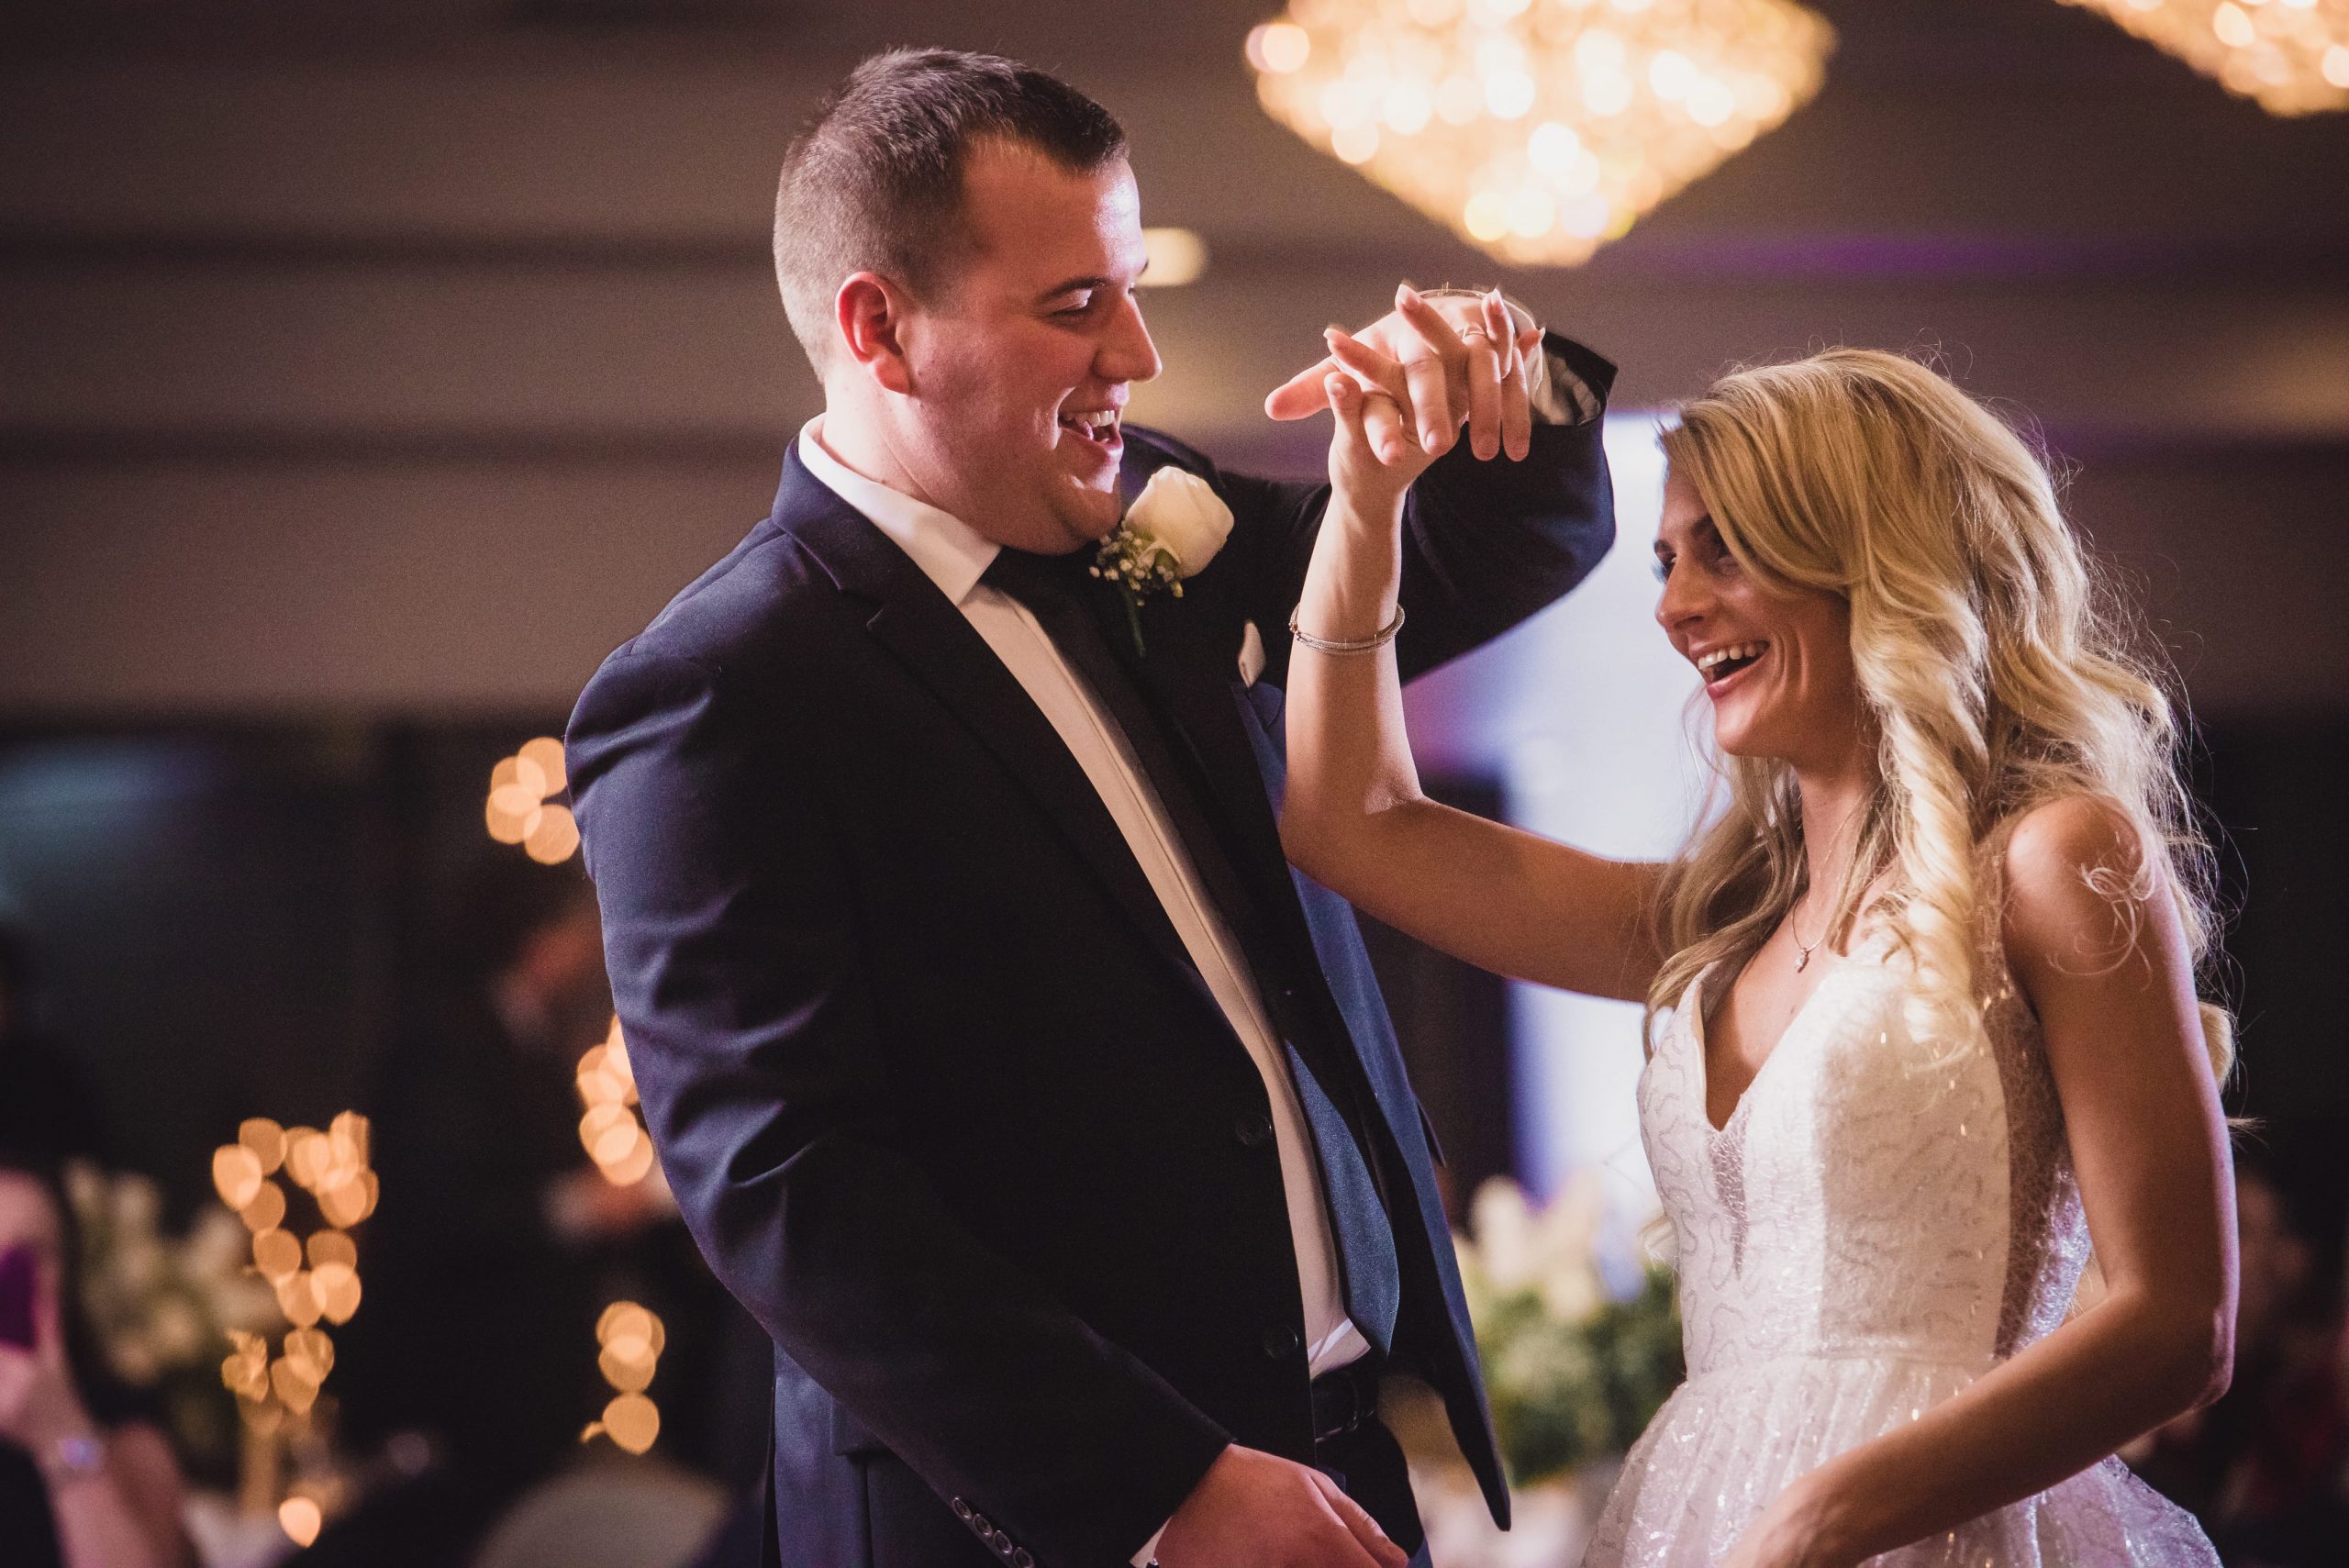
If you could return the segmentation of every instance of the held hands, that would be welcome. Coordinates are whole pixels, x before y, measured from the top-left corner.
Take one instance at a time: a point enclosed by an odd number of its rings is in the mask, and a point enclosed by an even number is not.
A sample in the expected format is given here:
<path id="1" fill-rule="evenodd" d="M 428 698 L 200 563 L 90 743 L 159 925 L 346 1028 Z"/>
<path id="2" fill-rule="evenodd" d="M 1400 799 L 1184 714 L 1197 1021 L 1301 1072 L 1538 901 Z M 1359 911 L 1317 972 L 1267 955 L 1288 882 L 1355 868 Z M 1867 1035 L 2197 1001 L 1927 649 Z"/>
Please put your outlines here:
<path id="1" fill-rule="evenodd" d="M 1531 446 L 1531 364 L 1540 337 L 1538 328 L 1520 335 L 1499 294 L 1430 300 L 1407 285 L 1397 290 L 1397 310 L 1355 335 L 1333 328 L 1326 335 L 1331 353 L 1268 395 L 1266 411 L 1274 419 L 1300 419 L 1329 406 L 1337 416 L 1330 457 L 1331 481 L 1341 495 L 1374 512 L 1394 502 L 1428 464 L 1451 448 L 1464 423 L 1472 450 L 1484 460 L 1506 450 L 1513 461 L 1525 457 Z"/>
<path id="2" fill-rule="evenodd" d="M 1268 1453 L 1232 1444 L 1219 1455 L 1165 1528 L 1157 1550 L 1161 1568 L 1406 1568 L 1408 1559 L 1369 1516 L 1322 1473 Z"/>

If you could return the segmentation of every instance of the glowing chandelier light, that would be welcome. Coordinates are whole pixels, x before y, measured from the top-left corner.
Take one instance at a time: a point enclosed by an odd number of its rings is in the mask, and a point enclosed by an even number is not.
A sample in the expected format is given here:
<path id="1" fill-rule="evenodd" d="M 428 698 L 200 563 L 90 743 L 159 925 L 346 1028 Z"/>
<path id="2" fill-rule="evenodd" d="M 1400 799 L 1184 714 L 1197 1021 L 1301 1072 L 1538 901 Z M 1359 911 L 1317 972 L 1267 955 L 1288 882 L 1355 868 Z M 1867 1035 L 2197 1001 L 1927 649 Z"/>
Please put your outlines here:
<path id="1" fill-rule="evenodd" d="M 2161 47 L 2238 95 L 2252 98 L 2271 113 L 2287 117 L 2349 107 L 2349 0 L 2065 0 L 2104 14 L 2125 29 Z"/>
<path id="2" fill-rule="evenodd" d="M 1791 0 L 1293 0 L 1286 18 L 1254 28 L 1246 46 L 1264 107 L 1278 121 L 1494 255 L 1511 261 L 1572 265 L 1628 230 L 1638 217 L 1782 121 L 1818 91 L 1834 35 L 1825 20 Z"/>

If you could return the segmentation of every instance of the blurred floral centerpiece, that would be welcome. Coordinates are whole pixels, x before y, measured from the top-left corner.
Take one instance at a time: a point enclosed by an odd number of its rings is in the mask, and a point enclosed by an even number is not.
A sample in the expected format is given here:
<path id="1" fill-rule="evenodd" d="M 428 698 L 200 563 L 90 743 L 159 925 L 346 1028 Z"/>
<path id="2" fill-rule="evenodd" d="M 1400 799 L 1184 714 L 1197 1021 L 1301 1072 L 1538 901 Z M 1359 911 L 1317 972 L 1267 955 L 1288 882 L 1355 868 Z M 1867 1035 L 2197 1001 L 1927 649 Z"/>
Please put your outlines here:
<path id="1" fill-rule="evenodd" d="M 1683 1375 L 1680 1331 L 1671 1272 L 1655 1264 L 1640 1265 L 1627 1295 L 1611 1288 L 1603 1264 L 1611 1234 L 1600 1173 L 1587 1170 L 1571 1178 L 1553 1201 L 1537 1208 L 1513 1182 L 1497 1178 L 1481 1187 L 1471 1208 L 1471 1235 L 1454 1239 L 1504 1466 L 1512 1490 L 1513 1527 L 1506 1535 L 1494 1528 L 1477 1484 L 1457 1455 L 1439 1398 L 1421 1385 L 1401 1379 L 1386 1385 L 1381 1412 L 1406 1449 L 1435 1568 L 1561 1568 L 1576 1561 L 1623 1454 Z"/>
<path id="2" fill-rule="evenodd" d="M 1471 1209 L 1472 1237 L 1454 1239 L 1502 1456 L 1513 1485 L 1525 1486 L 1556 1477 L 1593 1461 L 1620 1459 L 1683 1377 L 1684 1366 L 1673 1274 L 1660 1264 L 1648 1262 L 1630 1296 L 1610 1293 L 1600 1265 L 1599 1241 L 1606 1215 L 1601 1177 L 1594 1171 L 1578 1172 L 1549 1205 L 1536 1209 L 1514 1182 L 1496 1177 L 1479 1189 Z"/>
<path id="3" fill-rule="evenodd" d="M 81 1277 L 83 1304 L 109 1369 L 125 1383 L 153 1393 L 184 1462 L 199 1475 L 221 1480 L 234 1473 L 239 1450 L 239 1421 L 234 1397 L 222 1386 L 218 1368 L 233 1330 L 269 1331 L 283 1326 L 272 1288 L 250 1269 L 246 1229 L 234 1213 L 206 1204 L 184 1237 L 168 1236 L 161 1228 L 161 1199 L 154 1184 L 142 1174 L 108 1173 L 79 1161 L 67 1171 L 67 1187 L 81 1240 Z"/>

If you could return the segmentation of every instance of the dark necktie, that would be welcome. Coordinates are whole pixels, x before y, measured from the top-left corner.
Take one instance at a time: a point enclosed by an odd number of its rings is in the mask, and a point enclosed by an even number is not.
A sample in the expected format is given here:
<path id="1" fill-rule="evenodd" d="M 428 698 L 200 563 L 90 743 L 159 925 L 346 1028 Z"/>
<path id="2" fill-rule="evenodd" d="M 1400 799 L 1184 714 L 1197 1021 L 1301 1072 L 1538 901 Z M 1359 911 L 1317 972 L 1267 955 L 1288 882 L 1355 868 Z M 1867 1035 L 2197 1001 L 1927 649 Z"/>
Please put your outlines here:
<path id="1" fill-rule="evenodd" d="M 1088 579 L 1080 554 L 1065 557 L 1043 556 L 1005 548 L 981 579 L 1025 605 L 1123 734 L 1212 902 L 1236 937 L 1260 991 L 1267 998 L 1279 991 L 1271 922 L 1239 872 L 1209 815 L 1206 784 L 1112 644 L 1101 622 L 1097 596 L 1114 593 L 1110 585 Z M 1340 1261 L 1341 1293 L 1348 1318 L 1381 1352 L 1388 1351 L 1399 1307 L 1399 1264 L 1387 1216 L 1353 1130 L 1294 1043 L 1283 1041 L 1287 1066 L 1311 1135 Z"/>

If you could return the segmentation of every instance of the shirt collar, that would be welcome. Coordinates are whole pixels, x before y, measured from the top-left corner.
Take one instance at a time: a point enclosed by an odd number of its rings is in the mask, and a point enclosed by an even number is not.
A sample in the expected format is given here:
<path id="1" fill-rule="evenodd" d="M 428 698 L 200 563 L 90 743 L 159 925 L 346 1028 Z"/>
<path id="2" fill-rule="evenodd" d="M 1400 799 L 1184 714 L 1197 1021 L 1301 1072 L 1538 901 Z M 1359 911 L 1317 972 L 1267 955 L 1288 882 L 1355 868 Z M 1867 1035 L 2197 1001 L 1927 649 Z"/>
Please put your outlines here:
<path id="1" fill-rule="evenodd" d="M 798 438 L 799 459 L 811 474 L 866 517 L 899 547 L 952 602 L 961 606 L 1002 548 L 955 517 L 852 470 L 822 444 L 820 414 L 803 427 Z"/>

